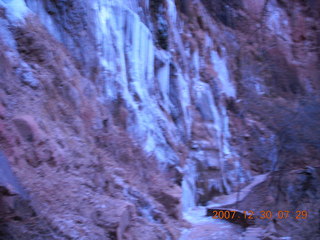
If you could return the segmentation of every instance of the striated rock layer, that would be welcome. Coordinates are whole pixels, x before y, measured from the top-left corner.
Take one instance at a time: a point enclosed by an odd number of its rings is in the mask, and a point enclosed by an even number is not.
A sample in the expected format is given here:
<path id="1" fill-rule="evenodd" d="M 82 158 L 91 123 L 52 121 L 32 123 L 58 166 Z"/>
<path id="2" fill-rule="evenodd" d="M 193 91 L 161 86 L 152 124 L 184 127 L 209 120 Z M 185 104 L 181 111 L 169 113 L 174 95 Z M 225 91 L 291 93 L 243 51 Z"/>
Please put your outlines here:
<path id="1" fill-rule="evenodd" d="M 0 239 L 178 239 L 182 228 L 189 226 L 182 218 L 182 212 L 194 206 L 214 203 L 214 197 L 235 192 L 249 184 L 255 175 L 270 173 L 268 182 L 253 190 L 240 203 L 245 207 L 299 210 L 320 211 L 318 202 L 320 191 L 316 186 L 319 181 L 320 131 L 319 79 L 320 5 L 318 1 L 254 0 L 229 1 L 223 0 L 126 0 L 65 0 L 61 1 L 21 0 L 0 0 L 0 144 L 1 150 L 0 175 Z M 294 234 L 296 238 L 308 229 L 308 224 L 301 224 Z M 283 223 L 289 233 L 279 230 L 280 235 L 290 235 L 289 228 L 297 228 L 295 224 Z M 315 237 L 319 229 L 313 227 L 308 238 Z M 319 218 L 312 214 L 314 224 L 320 226 Z M 261 201 L 259 193 L 271 201 Z"/>

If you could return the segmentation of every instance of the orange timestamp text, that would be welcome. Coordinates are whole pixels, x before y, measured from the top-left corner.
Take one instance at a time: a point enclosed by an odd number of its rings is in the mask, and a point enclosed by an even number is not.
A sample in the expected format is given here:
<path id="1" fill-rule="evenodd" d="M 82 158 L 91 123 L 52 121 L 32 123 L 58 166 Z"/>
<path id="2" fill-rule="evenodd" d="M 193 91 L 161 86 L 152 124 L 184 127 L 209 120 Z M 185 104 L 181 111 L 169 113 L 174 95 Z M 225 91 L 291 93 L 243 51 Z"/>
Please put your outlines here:
<path id="1" fill-rule="evenodd" d="M 212 218 L 215 219 L 220 219 L 231 220 L 239 218 L 252 220 L 255 219 L 286 219 L 291 218 L 299 220 L 302 219 L 307 219 L 309 213 L 305 210 L 293 211 L 288 211 L 288 210 L 273 212 L 269 210 L 257 211 L 243 211 L 241 212 L 241 216 L 239 216 L 239 211 L 227 210 L 213 210 L 212 213 Z"/>

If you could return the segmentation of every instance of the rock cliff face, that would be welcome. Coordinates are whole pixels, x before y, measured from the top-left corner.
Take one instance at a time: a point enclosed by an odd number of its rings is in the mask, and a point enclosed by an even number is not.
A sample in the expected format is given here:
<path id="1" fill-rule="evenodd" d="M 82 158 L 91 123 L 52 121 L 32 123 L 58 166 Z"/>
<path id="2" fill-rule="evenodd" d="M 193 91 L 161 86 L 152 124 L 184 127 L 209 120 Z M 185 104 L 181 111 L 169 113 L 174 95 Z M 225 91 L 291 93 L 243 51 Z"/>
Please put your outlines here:
<path id="1" fill-rule="evenodd" d="M 0 239 L 178 239 L 183 228 L 189 227 L 181 214 L 194 206 L 213 204 L 216 197 L 233 193 L 249 184 L 256 175 L 269 173 L 268 180 L 256 187 L 238 203 L 245 210 L 308 210 L 315 227 L 303 223 L 297 228 L 295 223 L 281 221 L 277 234 L 298 239 L 302 232 L 309 231 L 308 239 L 317 238 L 320 224 L 318 216 L 320 192 L 319 186 L 320 128 L 319 70 L 320 58 L 320 2 L 315 0 L 243 0 L 239 1 L 229 0 L 94 0 L 90 1 L 74 0 L 0 0 L 0 145 L 2 153 L 0 158 Z"/>

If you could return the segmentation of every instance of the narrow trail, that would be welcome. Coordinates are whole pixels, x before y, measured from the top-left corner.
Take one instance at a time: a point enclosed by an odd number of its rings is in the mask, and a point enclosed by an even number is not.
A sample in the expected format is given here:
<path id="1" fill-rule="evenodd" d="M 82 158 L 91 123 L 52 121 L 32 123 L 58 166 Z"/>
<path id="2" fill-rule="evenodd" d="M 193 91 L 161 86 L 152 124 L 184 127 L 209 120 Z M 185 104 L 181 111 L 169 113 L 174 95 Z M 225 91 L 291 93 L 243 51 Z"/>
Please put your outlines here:
<path id="1" fill-rule="evenodd" d="M 263 233 L 263 229 L 256 227 L 252 227 L 244 228 L 239 225 L 231 223 L 227 221 L 218 219 L 214 219 L 206 216 L 206 210 L 209 208 L 225 207 L 236 204 L 237 200 L 242 201 L 251 191 L 254 187 L 266 180 L 268 174 L 255 176 L 251 183 L 240 191 L 238 198 L 237 197 L 237 193 L 217 197 L 213 199 L 213 203 L 208 206 L 204 207 L 195 207 L 184 213 L 184 217 L 191 225 L 191 229 L 185 229 L 180 239 L 179 240 L 247 240 L 256 240 L 260 239 Z"/>
<path id="2" fill-rule="evenodd" d="M 246 228 L 244 228 L 239 225 L 231 223 L 226 221 L 205 216 L 206 214 L 206 207 L 196 207 L 184 214 L 184 218 L 192 224 L 191 228 L 184 230 L 179 240 L 259 240 L 263 239 L 278 240 L 290 240 L 291 238 L 287 237 L 279 238 L 266 234 L 265 230 L 259 227 L 253 226 Z"/>
<path id="3" fill-rule="evenodd" d="M 269 174 L 261 174 L 263 175 L 258 175 L 254 177 L 251 183 L 242 189 L 240 190 L 239 195 L 240 196 L 236 196 L 239 194 L 236 192 L 235 192 L 229 195 L 225 195 L 219 196 L 213 199 L 213 203 L 208 205 L 207 208 L 216 207 L 225 207 L 231 205 L 236 205 L 237 199 L 239 202 L 241 201 L 251 192 L 254 187 L 264 182 L 267 178 Z"/>

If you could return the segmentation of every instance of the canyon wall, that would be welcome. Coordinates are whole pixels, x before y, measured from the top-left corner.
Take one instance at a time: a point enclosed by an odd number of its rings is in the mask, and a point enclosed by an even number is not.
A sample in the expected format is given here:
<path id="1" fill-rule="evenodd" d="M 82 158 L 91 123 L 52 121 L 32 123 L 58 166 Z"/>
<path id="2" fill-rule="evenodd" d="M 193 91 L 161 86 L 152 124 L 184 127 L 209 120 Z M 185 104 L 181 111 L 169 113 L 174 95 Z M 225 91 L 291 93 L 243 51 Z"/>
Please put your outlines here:
<path id="1" fill-rule="evenodd" d="M 200 0 L 89 0 L 0 0 L 0 133 L 1 159 L 0 170 L 13 173 L 0 178 L 0 201 L 1 209 L 0 231 L 4 239 L 177 239 L 187 224 L 181 214 L 194 206 L 210 204 L 215 197 L 232 193 L 247 185 L 256 175 L 270 173 L 270 187 L 277 186 L 280 192 L 276 197 L 273 190 L 265 186 L 260 191 L 270 199 L 268 205 L 249 196 L 242 206 L 250 206 L 251 202 L 260 203 L 255 208 L 289 205 L 294 209 L 305 203 L 315 206 L 320 191 L 316 188 L 319 175 L 320 137 L 319 79 L 320 5 L 318 1 L 250 0 L 235 1 L 219 0 L 210 1 Z M 304 180 L 290 180 L 290 176 L 299 178 L 300 174 L 311 176 Z M 319 211 L 319 204 L 313 211 Z"/>

